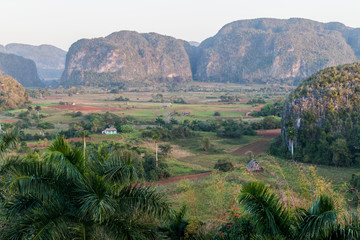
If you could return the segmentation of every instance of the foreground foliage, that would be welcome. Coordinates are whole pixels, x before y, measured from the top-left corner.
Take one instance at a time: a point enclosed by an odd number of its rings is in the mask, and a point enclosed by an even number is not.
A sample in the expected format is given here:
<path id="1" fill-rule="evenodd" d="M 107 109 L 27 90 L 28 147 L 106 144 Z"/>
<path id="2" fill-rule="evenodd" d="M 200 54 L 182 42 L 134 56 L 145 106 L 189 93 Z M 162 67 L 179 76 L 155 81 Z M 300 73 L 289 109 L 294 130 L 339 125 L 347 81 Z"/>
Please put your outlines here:
<path id="1" fill-rule="evenodd" d="M 41 158 L 36 154 L 30 155 L 25 158 L 6 158 L 1 163 L 1 175 L 6 182 L 3 188 L 5 193 L 2 201 L 3 209 L 2 227 L 0 235 L 0 239 L 154 239 L 158 239 L 158 234 L 156 230 L 156 219 L 168 215 L 169 207 L 163 196 L 150 187 L 136 185 L 136 172 L 132 164 L 130 153 L 114 152 L 110 154 L 101 155 L 94 161 L 87 158 L 81 148 L 73 149 L 66 143 L 64 138 L 59 137 L 49 148 L 45 157 Z"/>
<path id="2" fill-rule="evenodd" d="M 359 239 L 360 235 L 360 226 L 359 217 L 356 213 L 349 214 L 341 213 L 335 206 L 333 199 L 325 195 L 320 195 L 314 203 L 307 209 L 298 208 L 293 211 L 287 208 L 274 193 L 271 193 L 270 189 L 262 183 L 250 182 L 244 185 L 239 197 L 240 208 L 242 212 L 231 216 L 230 221 L 221 228 L 215 238 L 218 239 L 319 239 Z"/>

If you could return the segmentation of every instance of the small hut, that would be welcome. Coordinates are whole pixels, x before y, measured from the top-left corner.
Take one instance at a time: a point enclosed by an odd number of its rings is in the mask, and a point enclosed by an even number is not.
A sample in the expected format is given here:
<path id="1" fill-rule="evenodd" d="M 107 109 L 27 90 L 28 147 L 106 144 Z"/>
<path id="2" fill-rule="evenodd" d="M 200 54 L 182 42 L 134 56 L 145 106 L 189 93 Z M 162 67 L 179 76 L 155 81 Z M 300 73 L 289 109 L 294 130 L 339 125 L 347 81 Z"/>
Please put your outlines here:
<path id="1" fill-rule="evenodd" d="M 247 170 L 253 172 L 264 172 L 264 170 L 260 165 L 255 159 L 252 159 L 248 164 L 246 167 Z"/>

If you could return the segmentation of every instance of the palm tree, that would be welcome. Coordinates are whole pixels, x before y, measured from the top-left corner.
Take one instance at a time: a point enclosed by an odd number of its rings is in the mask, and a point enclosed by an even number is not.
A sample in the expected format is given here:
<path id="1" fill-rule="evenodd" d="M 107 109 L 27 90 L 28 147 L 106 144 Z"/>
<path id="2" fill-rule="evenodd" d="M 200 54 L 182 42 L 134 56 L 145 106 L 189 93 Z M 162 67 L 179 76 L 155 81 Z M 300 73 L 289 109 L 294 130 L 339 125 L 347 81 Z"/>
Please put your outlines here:
<path id="1" fill-rule="evenodd" d="M 35 107 L 36 112 L 37 110 L 38 120 L 39 118 L 39 112 L 42 110 L 41 105 L 40 107 L 39 105 Z"/>
<path id="2" fill-rule="evenodd" d="M 27 109 L 30 114 L 30 117 L 33 110 L 33 107 L 32 106 L 28 106 L 28 108 Z"/>
<path id="3" fill-rule="evenodd" d="M 183 205 L 178 211 L 174 211 L 169 215 L 167 223 L 164 227 L 160 228 L 160 230 L 166 234 L 170 239 L 175 240 L 183 240 L 185 237 L 185 230 L 189 223 L 189 221 L 185 219 L 185 216 L 187 209 L 186 205 Z"/>
<path id="4" fill-rule="evenodd" d="M 296 209 L 294 216 L 289 209 L 286 209 L 284 205 L 276 195 L 270 192 L 270 189 L 262 183 L 251 182 L 244 185 L 239 196 L 239 201 L 240 205 L 248 215 L 249 219 L 256 228 L 257 234 L 252 238 L 257 239 L 317 239 L 315 240 L 342 239 L 346 240 L 355 239 L 359 239 L 360 235 L 360 219 L 358 214 L 352 214 L 348 217 L 341 215 L 336 209 L 333 201 L 329 196 L 321 195 L 308 210 L 302 209 Z"/>
<path id="5" fill-rule="evenodd" d="M 250 214 L 253 221 L 259 234 L 273 237 L 280 236 L 291 236 L 291 216 L 289 212 L 280 201 L 280 199 L 274 194 L 270 192 L 269 188 L 262 183 L 251 182 L 244 185 L 241 192 L 239 196 L 239 201 L 240 205 L 244 208 L 246 212 Z"/>
<path id="6" fill-rule="evenodd" d="M 8 151 L 11 147 L 14 147 L 17 143 L 18 140 L 17 135 L 15 132 L 10 132 L 12 133 L 0 133 L 0 161 L 4 160 Z"/>
<path id="7" fill-rule="evenodd" d="M 160 139 L 161 138 L 157 135 L 154 135 L 153 138 L 153 140 L 155 144 L 155 156 L 156 158 L 155 163 L 155 167 L 158 168 L 158 143 Z"/>
<path id="8" fill-rule="evenodd" d="M 85 160 L 81 149 L 72 149 L 64 138 L 59 137 L 49 148 L 48 153 L 44 159 L 34 157 L 18 160 L 9 161 L 6 168 L 0 169 L 10 176 L 7 182 L 7 187 L 12 193 L 5 201 L 5 212 L 6 221 L 0 224 L 4 226 L 0 234 L 0 239 L 128 239 L 158 239 L 154 218 L 160 218 L 168 214 L 169 207 L 162 194 L 157 193 L 153 188 L 135 185 L 136 175 L 130 158 L 121 154 L 114 154 L 101 159 L 96 163 L 90 161 L 85 167 Z"/>

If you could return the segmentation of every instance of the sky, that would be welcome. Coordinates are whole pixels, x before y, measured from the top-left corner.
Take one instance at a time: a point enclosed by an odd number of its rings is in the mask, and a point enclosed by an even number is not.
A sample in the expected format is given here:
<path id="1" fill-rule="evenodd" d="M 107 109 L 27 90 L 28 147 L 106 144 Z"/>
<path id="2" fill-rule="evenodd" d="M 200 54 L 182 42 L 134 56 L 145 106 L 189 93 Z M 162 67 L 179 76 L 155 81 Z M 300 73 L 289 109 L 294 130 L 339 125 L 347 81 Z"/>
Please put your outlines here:
<path id="1" fill-rule="evenodd" d="M 290 0 L 183 0 L 100 0 L 0 0 L 0 44 L 5 45 L 9 43 L 22 43 L 34 45 L 50 44 L 66 50 L 76 41 L 83 38 L 105 37 L 111 33 L 122 30 L 132 30 L 140 32 L 154 32 L 189 41 L 195 41 L 200 42 L 216 34 L 222 26 L 233 21 L 244 19 L 249 19 L 265 17 L 287 19 L 293 17 L 298 17 L 310 19 L 322 22 L 340 22 L 350 27 L 360 28 L 360 0 L 301 0 L 296 1 Z"/>

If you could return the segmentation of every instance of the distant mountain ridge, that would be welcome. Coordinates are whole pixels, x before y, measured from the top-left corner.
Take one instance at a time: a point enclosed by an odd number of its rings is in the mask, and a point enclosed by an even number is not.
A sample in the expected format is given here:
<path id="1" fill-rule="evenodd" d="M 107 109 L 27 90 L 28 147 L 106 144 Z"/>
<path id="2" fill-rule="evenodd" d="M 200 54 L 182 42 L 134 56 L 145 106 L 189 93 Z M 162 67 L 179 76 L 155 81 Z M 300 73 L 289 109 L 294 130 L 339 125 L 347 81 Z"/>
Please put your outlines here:
<path id="1" fill-rule="evenodd" d="M 17 55 L 29 59 L 33 60 L 36 64 L 37 69 L 40 77 L 45 80 L 56 80 L 60 79 L 62 73 L 65 67 L 65 60 L 67 52 L 61 49 L 51 45 L 44 45 L 36 46 L 25 44 L 12 43 L 5 46 L 0 46 L 0 52 Z"/>
<path id="2" fill-rule="evenodd" d="M 102 86 L 115 85 L 119 83 L 132 81 L 146 84 L 150 84 L 154 81 L 173 81 L 180 82 L 187 81 L 192 79 L 192 75 L 189 57 L 192 48 L 187 42 L 170 37 L 154 33 L 141 34 L 133 31 L 119 31 L 111 34 L 105 38 L 87 39 L 80 40 L 73 44 L 70 48 L 66 59 L 65 70 L 60 81 L 65 85 L 95 85 Z"/>
<path id="3" fill-rule="evenodd" d="M 192 80 L 203 81 L 247 83 L 284 83 L 297 85 L 304 79 L 321 69 L 331 66 L 354 62 L 360 60 L 360 29 L 347 27 L 340 23 L 322 23 L 306 19 L 292 18 L 287 20 L 266 18 L 235 21 L 224 26 L 216 35 L 205 40 L 197 47 L 193 43 L 154 33 L 143 34 L 130 31 L 122 31 L 111 34 L 105 38 L 87 39 L 79 40 L 71 46 L 67 55 L 64 72 L 61 79 L 61 83 L 66 86 L 77 85 L 96 85 L 107 86 L 115 84 L 136 82 L 146 84 L 154 82 L 178 82 Z"/>
<path id="4" fill-rule="evenodd" d="M 35 63 L 31 60 L 17 55 L 11 54 L 0 53 L 0 75 L 8 75 L 17 80 L 21 84 L 25 87 L 42 87 L 43 85 L 38 75 Z"/>
<path id="5" fill-rule="evenodd" d="M 238 82 L 248 83 L 255 82 L 261 83 L 270 82 L 288 82 L 293 81 L 297 84 L 315 72 L 326 67 L 358 61 L 360 57 L 360 29 L 349 28 L 340 23 L 321 23 L 310 20 L 294 18 L 286 20 L 266 19 L 240 20 L 225 25 L 215 36 L 204 40 L 199 47 L 199 53 L 194 79 L 199 81 Z"/>

